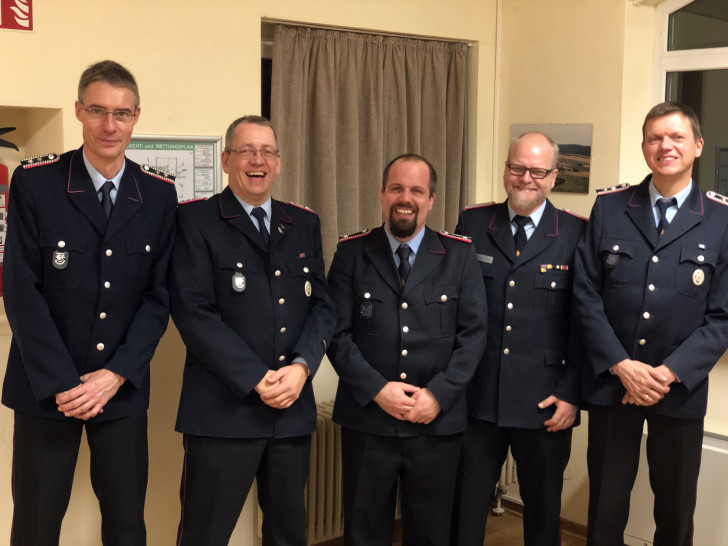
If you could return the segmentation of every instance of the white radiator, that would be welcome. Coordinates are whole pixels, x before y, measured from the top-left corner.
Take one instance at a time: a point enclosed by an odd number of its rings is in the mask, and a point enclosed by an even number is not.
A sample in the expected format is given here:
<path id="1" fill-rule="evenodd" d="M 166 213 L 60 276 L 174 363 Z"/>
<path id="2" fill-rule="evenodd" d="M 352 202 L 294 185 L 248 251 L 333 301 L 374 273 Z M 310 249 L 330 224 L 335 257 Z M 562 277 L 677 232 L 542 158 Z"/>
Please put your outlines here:
<path id="1" fill-rule="evenodd" d="M 508 494 L 509 490 L 508 486 L 515 486 L 510 489 L 517 489 L 517 476 L 516 463 L 509 448 L 507 455 L 506 460 L 501 470 L 501 475 L 496 487 L 495 498 L 495 505 L 492 510 L 493 514 L 497 516 L 501 515 L 505 512 L 502 506 L 502 498 Z M 513 500 L 518 499 L 520 502 L 520 496 L 516 495 L 509 495 Z"/>

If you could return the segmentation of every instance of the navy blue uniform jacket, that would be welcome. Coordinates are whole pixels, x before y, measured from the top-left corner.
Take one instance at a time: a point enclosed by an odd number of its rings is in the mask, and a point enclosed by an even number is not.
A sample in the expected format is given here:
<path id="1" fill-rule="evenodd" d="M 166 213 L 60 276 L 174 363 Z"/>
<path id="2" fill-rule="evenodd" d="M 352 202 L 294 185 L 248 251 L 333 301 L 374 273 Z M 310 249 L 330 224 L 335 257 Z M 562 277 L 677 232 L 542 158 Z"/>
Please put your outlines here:
<path id="1" fill-rule="evenodd" d="M 660 239 L 658 235 L 648 193 L 649 175 L 641 184 L 598 195 L 593 208 L 585 237 L 577 251 L 574 296 L 587 350 L 588 362 L 583 375 L 583 396 L 586 401 L 600 405 L 619 405 L 625 392 L 618 377 L 611 374 L 609 368 L 624 359 L 630 358 L 655 366 L 666 364 L 682 381 L 670 385 L 670 391 L 653 409 L 660 414 L 673 417 L 702 418 L 706 413 L 709 372 L 728 346 L 728 207 L 712 191 L 706 194 L 693 182 L 693 189 Z"/>
<path id="2" fill-rule="evenodd" d="M 384 227 L 379 227 L 361 236 L 339 242 L 328 277 L 337 311 L 337 326 L 328 354 L 339 378 L 333 418 L 340 425 L 368 433 L 392 436 L 411 436 L 424 433 L 442 435 L 462 432 L 466 424 L 465 388 L 480 359 L 485 341 L 485 296 L 473 246 L 467 241 L 437 233 L 427 228 L 406 284 L 402 287 Z M 389 381 L 400 381 L 429 389 L 441 406 L 442 412 L 428 425 L 397 420 L 386 413 L 372 400 Z"/>
<path id="3" fill-rule="evenodd" d="M 169 303 L 167 283 L 167 269 L 173 241 L 177 194 L 173 183 L 150 175 L 128 158 L 108 226 L 80 149 L 63 154 L 49 164 L 17 168 L 11 182 L 3 276 L 4 304 L 13 335 L 3 390 L 3 404 L 17 411 L 49 418 L 66 419 L 57 409 L 54 395 L 77 386 L 82 375 L 105 367 L 128 379 L 94 420 L 109 420 L 147 410 L 149 398 L 149 363 L 168 323 Z M 54 268 L 54 254 L 68 252 L 66 268 Z"/>
<path id="4" fill-rule="evenodd" d="M 574 252 L 586 225 L 586 221 L 556 208 L 547 200 L 544 212 L 521 255 L 517 257 L 506 202 L 471 208 L 461 213 L 456 232 L 471 237 L 475 246 L 488 302 L 488 333 L 485 351 L 468 390 L 468 411 L 470 416 L 506 427 L 543 428 L 543 423 L 552 416 L 555 406 L 539 410 L 538 403 L 552 395 L 576 405 L 579 401 L 581 355 L 571 322 L 571 304 Z"/>
<path id="5" fill-rule="evenodd" d="M 270 226 L 270 249 L 264 248 L 260 233 L 229 187 L 209 199 L 179 206 L 178 231 L 170 272 L 172 316 L 187 348 L 187 353 L 176 430 L 194 435 L 241 438 L 291 437 L 309 434 L 315 430 L 316 410 L 311 380 L 321 361 L 335 324 L 335 313 L 326 282 L 322 255 L 319 217 L 311 211 L 273 200 Z M 254 389 L 267 372 L 291 364 L 296 356 L 304 357 L 312 373 L 298 400 L 285 410 L 274 409 L 263 403 Z M 234 276 L 238 279 L 238 292 L 234 288 Z"/>

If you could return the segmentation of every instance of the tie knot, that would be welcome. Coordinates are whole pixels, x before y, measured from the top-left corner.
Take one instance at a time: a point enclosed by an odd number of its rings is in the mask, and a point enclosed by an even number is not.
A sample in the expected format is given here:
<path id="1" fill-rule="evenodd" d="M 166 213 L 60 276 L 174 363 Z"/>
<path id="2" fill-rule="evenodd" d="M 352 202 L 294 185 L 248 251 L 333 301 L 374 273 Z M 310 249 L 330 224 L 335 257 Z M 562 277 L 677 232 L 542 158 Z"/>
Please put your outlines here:
<path id="1" fill-rule="evenodd" d="M 400 259 L 401 263 L 405 262 L 409 262 L 409 258 L 411 253 L 411 249 L 408 244 L 402 244 L 397 248 L 396 252 Z"/>
<path id="2" fill-rule="evenodd" d="M 519 228 L 525 228 L 525 227 L 530 221 L 530 217 L 528 216 L 517 215 L 515 216 L 514 216 L 513 220 Z"/>
<path id="3" fill-rule="evenodd" d="M 266 214 L 265 210 L 261 207 L 254 207 L 251 213 L 256 219 L 260 223 L 264 222 L 265 219 L 267 215 Z"/>
<path id="4" fill-rule="evenodd" d="M 660 213 L 661 217 L 663 216 L 668 208 L 672 206 L 677 206 L 677 199 L 674 197 L 670 198 L 661 198 L 657 200 L 656 204 Z"/>
<path id="5" fill-rule="evenodd" d="M 101 186 L 100 191 L 102 195 L 107 197 L 110 196 L 110 192 L 114 189 L 114 183 L 111 181 L 107 181 Z"/>

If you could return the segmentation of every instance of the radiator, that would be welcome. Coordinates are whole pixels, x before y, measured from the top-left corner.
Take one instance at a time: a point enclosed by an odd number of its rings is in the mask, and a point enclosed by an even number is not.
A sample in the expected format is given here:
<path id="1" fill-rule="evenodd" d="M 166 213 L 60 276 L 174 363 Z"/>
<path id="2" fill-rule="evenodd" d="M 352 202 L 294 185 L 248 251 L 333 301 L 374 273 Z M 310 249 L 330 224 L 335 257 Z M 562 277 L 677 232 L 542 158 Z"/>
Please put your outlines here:
<path id="1" fill-rule="evenodd" d="M 501 470 L 501 475 L 496 487 L 495 498 L 495 505 L 492 510 L 493 514 L 497 516 L 502 515 L 505 511 L 502 506 L 502 499 L 508 492 L 508 486 L 518 484 L 517 476 L 516 463 L 509 448 L 507 455 L 506 460 Z"/>
<path id="2" fill-rule="evenodd" d="M 307 544 L 312 545 L 343 536 L 343 513 L 341 451 L 341 438 L 340 427 L 332 421 L 333 401 L 318 404 L 316 430 L 312 436 L 309 474 L 305 494 L 305 499 L 307 514 Z M 262 538 L 262 512 L 258 506 L 256 513 L 258 536 Z"/>

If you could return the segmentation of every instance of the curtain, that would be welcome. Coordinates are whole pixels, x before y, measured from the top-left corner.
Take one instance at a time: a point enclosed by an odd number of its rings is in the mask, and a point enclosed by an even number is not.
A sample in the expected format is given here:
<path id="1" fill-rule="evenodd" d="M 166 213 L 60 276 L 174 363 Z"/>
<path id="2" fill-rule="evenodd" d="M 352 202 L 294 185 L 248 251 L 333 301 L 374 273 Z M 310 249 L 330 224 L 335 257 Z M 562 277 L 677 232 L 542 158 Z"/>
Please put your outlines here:
<path id="1" fill-rule="evenodd" d="M 460 208 L 466 203 L 466 174 L 465 165 L 467 44 L 285 26 L 280 25 L 274 30 L 271 105 L 271 120 L 276 128 L 283 168 L 275 189 L 277 198 L 306 204 L 321 216 L 325 259 L 330 262 L 339 235 L 378 226 L 382 221 L 379 193 L 384 166 L 393 158 L 403 153 L 417 153 L 428 159 L 438 172 L 438 184 L 434 208 L 428 217 L 428 225 L 434 229 L 454 229 Z"/>

